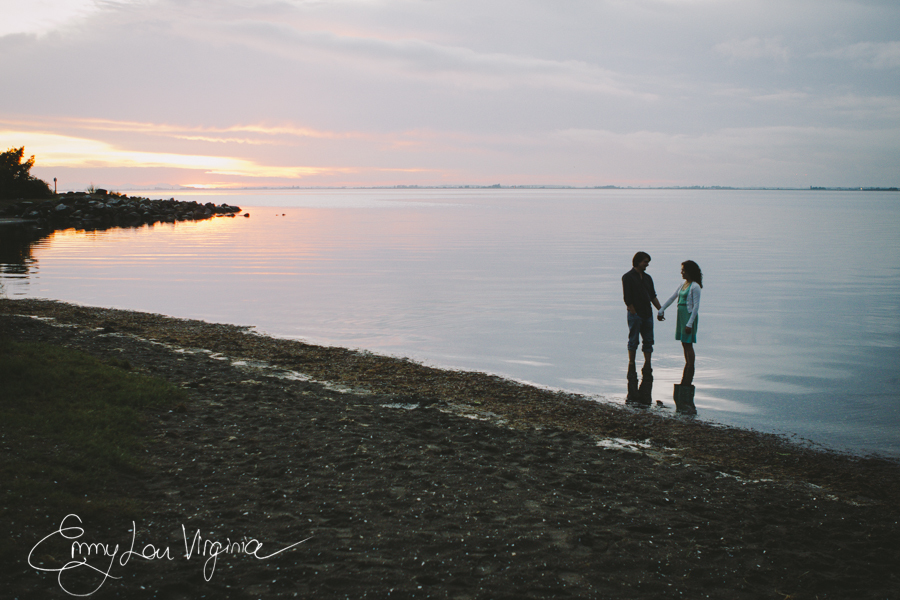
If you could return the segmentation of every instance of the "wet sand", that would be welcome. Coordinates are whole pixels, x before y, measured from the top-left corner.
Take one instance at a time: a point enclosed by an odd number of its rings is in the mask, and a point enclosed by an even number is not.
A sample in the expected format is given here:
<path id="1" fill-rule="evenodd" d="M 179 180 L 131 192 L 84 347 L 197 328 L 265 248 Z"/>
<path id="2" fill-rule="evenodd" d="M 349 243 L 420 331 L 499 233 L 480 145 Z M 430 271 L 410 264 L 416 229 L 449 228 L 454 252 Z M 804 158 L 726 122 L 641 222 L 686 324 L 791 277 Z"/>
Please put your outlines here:
<path id="1" fill-rule="evenodd" d="M 135 368 L 186 388 L 192 400 L 176 410 L 149 414 L 145 473 L 109 484 L 140 498 L 142 516 L 137 522 L 136 543 L 170 547 L 174 560 L 131 560 L 92 597 L 165 598 L 780 598 L 895 598 L 900 594 L 896 565 L 900 556 L 900 466 L 894 461 L 849 456 L 797 446 L 773 435 L 708 425 L 698 420 L 605 404 L 479 374 L 434 369 L 405 360 L 254 335 L 239 327 L 36 300 L 1 300 L 0 325 L 17 340 L 41 340 L 78 348 L 102 358 L 127 359 Z M 183 528 L 211 540 L 254 538 L 264 543 L 260 556 L 306 539 L 291 549 L 263 561 L 238 551 L 221 555 L 208 582 L 203 573 L 204 558 L 184 558 Z M 65 598 L 54 576 L 37 574 L 22 561 L 3 571 L 4 597 Z M 94 539 L 128 545 L 132 523 L 94 520 L 81 525 Z M 10 542 L 25 546 L 51 532 L 65 515 L 47 515 L 45 531 L 6 526 Z M 49 566 L 66 559 L 50 551 L 41 555 Z M 91 588 L 100 581 L 85 575 L 79 584 Z M 4 460 L 15 460 L 15 449 L 4 448 Z"/>

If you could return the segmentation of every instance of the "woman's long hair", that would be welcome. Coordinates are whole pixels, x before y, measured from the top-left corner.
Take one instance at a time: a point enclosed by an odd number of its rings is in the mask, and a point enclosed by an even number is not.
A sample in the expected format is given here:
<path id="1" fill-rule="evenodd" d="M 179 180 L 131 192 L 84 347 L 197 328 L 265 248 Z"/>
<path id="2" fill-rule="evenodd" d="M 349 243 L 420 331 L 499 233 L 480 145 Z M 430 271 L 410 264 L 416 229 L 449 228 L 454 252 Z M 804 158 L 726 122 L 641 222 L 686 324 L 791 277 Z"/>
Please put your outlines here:
<path id="1" fill-rule="evenodd" d="M 685 273 L 690 280 L 697 283 L 702 289 L 703 285 L 702 280 L 703 277 L 702 272 L 698 264 L 690 259 L 682 263 Z"/>

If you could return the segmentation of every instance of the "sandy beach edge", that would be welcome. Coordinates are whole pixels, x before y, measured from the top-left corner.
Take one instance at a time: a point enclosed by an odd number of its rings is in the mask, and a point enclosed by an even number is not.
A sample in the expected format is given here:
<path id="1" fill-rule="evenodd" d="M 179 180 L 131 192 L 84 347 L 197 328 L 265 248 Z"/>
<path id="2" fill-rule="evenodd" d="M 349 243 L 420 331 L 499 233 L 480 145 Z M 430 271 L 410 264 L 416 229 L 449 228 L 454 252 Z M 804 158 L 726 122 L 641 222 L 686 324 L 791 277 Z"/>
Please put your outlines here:
<path id="1" fill-rule="evenodd" d="M 120 332 L 184 348 L 204 349 L 236 359 L 260 361 L 299 373 L 310 379 L 353 390 L 395 397 L 399 403 L 408 397 L 450 404 L 458 411 L 472 413 L 516 429 L 549 427 L 594 436 L 598 441 L 614 439 L 640 443 L 632 447 L 640 451 L 699 461 L 750 479 L 790 479 L 821 487 L 858 502 L 883 504 L 896 511 L 900 505 L 900 461 L 878 456 L 858 456 L 796 443 L 782 436 L 705 422 L 697 419 L 597 402 L 582 396 L 530 386 L 485 373 L 448 370 L 423 365 L 410 360 L 337 347 L 322 346 L 256 334 L 250 328 L 119 309 L 85 306 L 44 299 L 0 299 L 0 314 L 26 315 L 97 330 Z"/>

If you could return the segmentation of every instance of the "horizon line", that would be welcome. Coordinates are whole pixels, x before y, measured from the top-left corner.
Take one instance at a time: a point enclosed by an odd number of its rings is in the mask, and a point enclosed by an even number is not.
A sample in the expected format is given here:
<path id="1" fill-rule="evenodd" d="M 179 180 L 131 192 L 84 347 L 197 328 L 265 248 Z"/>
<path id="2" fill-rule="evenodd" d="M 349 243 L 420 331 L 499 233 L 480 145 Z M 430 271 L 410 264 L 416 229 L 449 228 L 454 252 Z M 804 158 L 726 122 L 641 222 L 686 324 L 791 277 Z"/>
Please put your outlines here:
<path id="1" fill-rule="evenodd" d="M 134 191 L 169 191 L 176 192 L 193 191 L 200 192 L 262 190 L 368 189 L 531 189 L 616 190 L 645 190 L 650 189 L 667 190 L 721 190 L 824 191 L 900 191 L 900 185 L 893 186 L 742 186 L 699 185 L 667 186 L 628 186 L 606 185 L 585 186 L 550 184 L 544 185 L 529 184 L 519 185 L 509 185 L 497 184 L 489 185 L 467 184 L 417 185 L 398 184 L 388 185 L 352 186 L 348 185 L 316 186 L 261 186 L 215 187 L 167 186 L 160 185 L 152 186 L 114 186 L 119 189 L 126 189 Z M 75 193 L 81 190 L 67 190 Z"/>

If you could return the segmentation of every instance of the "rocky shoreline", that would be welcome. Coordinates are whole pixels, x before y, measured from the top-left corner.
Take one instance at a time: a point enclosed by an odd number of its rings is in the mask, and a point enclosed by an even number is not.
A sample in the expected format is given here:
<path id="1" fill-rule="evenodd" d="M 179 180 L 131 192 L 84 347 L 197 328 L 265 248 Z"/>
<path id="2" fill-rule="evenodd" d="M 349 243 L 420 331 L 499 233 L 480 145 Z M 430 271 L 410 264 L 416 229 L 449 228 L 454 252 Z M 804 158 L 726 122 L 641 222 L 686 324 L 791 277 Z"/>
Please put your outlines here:
<path id="1" fill-rule="evenodd" d="M 139 477 L 110 484 L 127 487 L 146 507 L 137 524 L 138 544 L 181 546 L 182 525 L 211 539 L 253 537 L 276 549 L 309 538 L 294 550 L 265 561 L 235 554 L 220 557 L 215 577 L 203 579 L 203 560 L 136 561 L 112 574 L 124 578 L 106 583 L 96 598 L 451 598 L 455 599 L 588 598 L 897 598 L 900 581 L 895 569 L 900 552 L 900 465 L 893 461 L 847 456 L 798 447 L 774 436 L 598 403 L 481 374 L 434 369 L 405 360 L 254 335 L 247 328 L 39 300 L 0 300 L 0 325 L 13 339 L 48 342 L 76 348 L 104 359 L 127 360 L 135 369 L 183 386 L 192 400 L 180 410 L 148 414 L 147 467 Z M 28 570 L 23 559 L 0 576 L 11 598 L 64 597 L 54 577 Z M 121 544 L 132 523 L 85 522 L 93 538 Z M 37 540 L 57 526 L 62 515 L 46 515 L 46 530 L 2 532 L 17 544 Z M 48 551 L 44 565 L 62 564 L 64 558 Z M 3 460 L 15 460 L 15 448 L 3 448 Z"/>
<path id="2" fill-rule="evenodd" d="M 115 227 L 133 227 L 148 224 L 193 220 L 203 220 L 218 216 L 232 217 L 241 212 L 240 207 L 225 204 L 219 205 L 210 202 L 203 204 L 193 201 L 166 200 L 124 195 L 97 189 L 90 193 L 69 192 L 44 201 L 20 201 L 0 211 L 0 217 L 6 217 L 8 224 L 17 225 L 38 236 L 45 235 L 53 231 L 73 228 L 81 230 L 100 230 Z"/>

